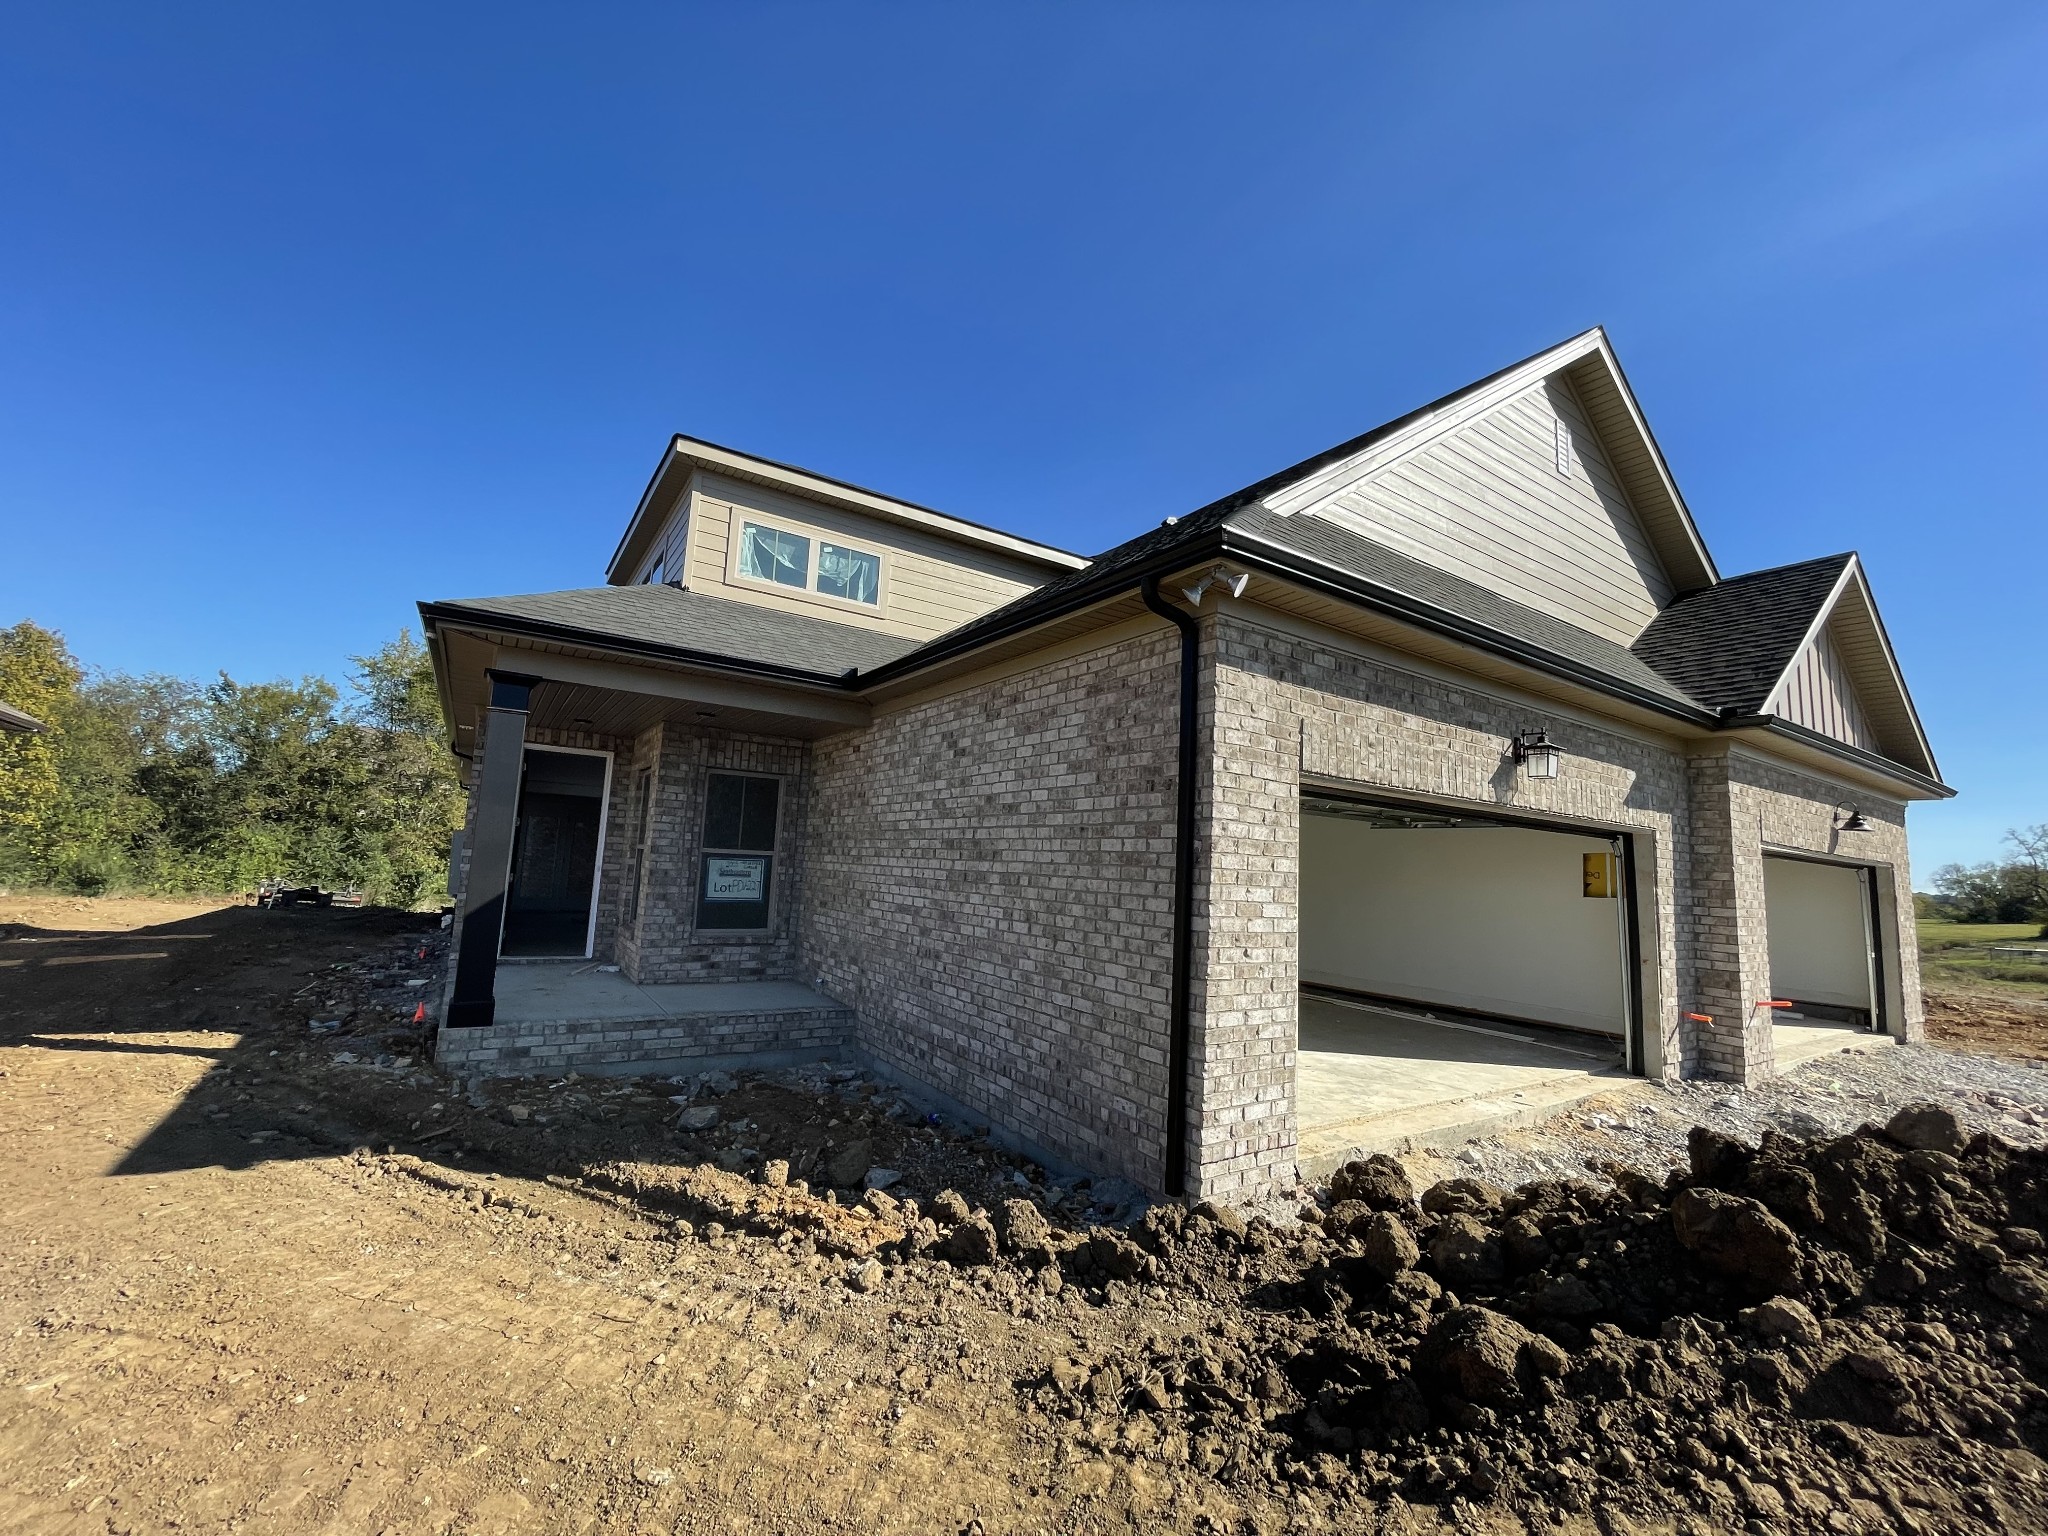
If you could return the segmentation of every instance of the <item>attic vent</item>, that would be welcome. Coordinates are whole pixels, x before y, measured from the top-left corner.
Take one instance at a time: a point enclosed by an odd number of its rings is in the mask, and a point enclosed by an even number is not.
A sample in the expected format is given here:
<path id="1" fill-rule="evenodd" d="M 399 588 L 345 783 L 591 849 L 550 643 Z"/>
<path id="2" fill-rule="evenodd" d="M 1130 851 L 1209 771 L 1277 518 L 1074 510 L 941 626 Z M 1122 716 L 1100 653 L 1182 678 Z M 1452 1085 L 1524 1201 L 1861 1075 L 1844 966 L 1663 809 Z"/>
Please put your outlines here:
<path id="1" fill-rule="evenodd" d="M 1562 418 L 1553 418 L 1554 438 L 1554 461 L 1556 474 L 1569 478 L 1571 469 L 1571 438 L 1569 426 Z"/>

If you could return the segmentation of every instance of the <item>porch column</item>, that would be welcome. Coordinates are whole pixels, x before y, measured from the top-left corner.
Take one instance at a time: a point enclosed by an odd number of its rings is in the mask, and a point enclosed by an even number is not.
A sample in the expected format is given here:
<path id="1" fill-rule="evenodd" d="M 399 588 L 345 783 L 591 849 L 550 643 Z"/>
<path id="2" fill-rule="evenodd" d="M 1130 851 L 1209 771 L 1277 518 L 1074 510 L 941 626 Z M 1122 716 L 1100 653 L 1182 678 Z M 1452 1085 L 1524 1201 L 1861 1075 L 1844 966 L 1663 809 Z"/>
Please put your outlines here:
<path id="1" fill-rule="evenodd" d="M 515 832 L 531 691 L 541 678 L 491 669 L 487 674 L 491 686 L 490 704 L 485 713 L 482 747 L 475 769 L 474 804 L 468 871 L 459 906 L 460 928 L 453 989 L 443 1027 L 487 1027 L 494 1021 L 494 986 Z"/>

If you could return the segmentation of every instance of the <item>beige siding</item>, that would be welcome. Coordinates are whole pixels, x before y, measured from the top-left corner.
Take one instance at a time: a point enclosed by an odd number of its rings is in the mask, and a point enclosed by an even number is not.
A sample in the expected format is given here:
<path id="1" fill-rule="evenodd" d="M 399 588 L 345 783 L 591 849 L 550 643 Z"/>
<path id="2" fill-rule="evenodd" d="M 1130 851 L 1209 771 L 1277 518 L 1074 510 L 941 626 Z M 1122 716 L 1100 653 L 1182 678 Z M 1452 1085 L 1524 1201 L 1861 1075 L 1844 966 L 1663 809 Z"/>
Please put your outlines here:
<path id="1" fill-rule="evenodd" d="M 1568 383 L 1559 374 L 1497 407 L 1476 420 L 1374 471 L 1318 512 L 1363 534 L 1566 622 L 1624 644 L 1632 642 L 1673 594 L 1671 585 Z M 1557 468 L 1557 425 L 1561 420 L 1569 437 L 1565 474 Z"/>
<path id="2" fill-rule="evenodd" d="M 1845 662 L 1830 629 L 1824 629 L 1801 656 L 1779 690 L 1772 712 L 1786 719 L 1852 745 L 1874 751 L 1879 750 L 1856 697 Z"/>
<path id="3" fill-rule="evenodd" d="M 1043 570 L 1005 556 L 957 544 L 929 532 L 799 499 L 755 484 L 706 473 L 694 477 L 689 495 L 688 585 L 693 590 L 921 639 L 934 637 L 1005 604 L 1044 581 Z M 735 528 L 749 513 L 814 540 L 828 537 L 882 557 L 881 603 L 876 608 L 770 586 L 737 577 L 733 564 Z"/>
<path id="4" fill-rule="evenodd" d="M 632 577 L 634 584 L 649 580 L 657 563 L 661 563 L 663 580 L 673 582 L 683 577 L 689 525 L 689 498 L 686 494 L 677 503 L 659 529 Z"/>

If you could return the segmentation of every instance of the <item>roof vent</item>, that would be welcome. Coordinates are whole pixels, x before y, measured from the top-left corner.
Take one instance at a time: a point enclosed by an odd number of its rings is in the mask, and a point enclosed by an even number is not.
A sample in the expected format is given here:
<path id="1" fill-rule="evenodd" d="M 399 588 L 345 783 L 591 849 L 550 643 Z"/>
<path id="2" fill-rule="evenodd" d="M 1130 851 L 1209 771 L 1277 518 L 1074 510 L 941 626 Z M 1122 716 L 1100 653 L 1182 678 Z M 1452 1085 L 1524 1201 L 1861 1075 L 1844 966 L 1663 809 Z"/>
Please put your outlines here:
<path id="1" fill-rule="evenodd" d="M 1553 419 L 1554 437 L 1554 461 L 1556 473 L 1563 477 L 1569 478 L 1571 470 L 1571 436 L 1569 427 L 1563 418 L 1557 417 Z"/>

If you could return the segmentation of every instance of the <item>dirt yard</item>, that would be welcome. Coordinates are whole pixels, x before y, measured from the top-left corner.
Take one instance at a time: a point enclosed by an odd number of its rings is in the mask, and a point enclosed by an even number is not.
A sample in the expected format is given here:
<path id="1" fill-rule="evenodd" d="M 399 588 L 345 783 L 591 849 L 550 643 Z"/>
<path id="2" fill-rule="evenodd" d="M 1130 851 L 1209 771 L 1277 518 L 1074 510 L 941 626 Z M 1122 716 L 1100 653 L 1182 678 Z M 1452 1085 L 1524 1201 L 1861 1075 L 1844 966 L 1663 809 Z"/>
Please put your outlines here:
<path id="1" fill-rule="evenodd" d="M 424 1067 L 413 1016 L 439 961 L 435 921 L 395 913 L 226 908 L 120 929 L 87 913 L 39 914 L 0 944 L 0 1529 L 25 1532 L 545 1532 L 1672 1531 L 1986 1531 L 2048 1528 L 2048 1278 L 2039 1261 L 2048 1161 L 1934 1120 L 1923 1151 L 1872 1134 L 1744 1149 L 1709 1140 L 1671 1181 L 1550 1182 L 1509 1193 L 1466 1179 L 1414 1196 L 1400 1167 L 1362 1165 L 1292 1222 L 1142 1207 L 1127 1190 L 1060 1182 L 848 1073 L 498 1086 L 449 1084 Z M 1869 1198 L 1836 1198 L 1843 1166 Z"/>

